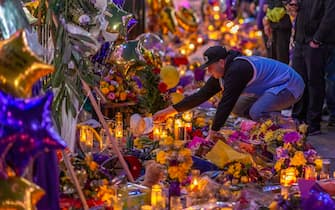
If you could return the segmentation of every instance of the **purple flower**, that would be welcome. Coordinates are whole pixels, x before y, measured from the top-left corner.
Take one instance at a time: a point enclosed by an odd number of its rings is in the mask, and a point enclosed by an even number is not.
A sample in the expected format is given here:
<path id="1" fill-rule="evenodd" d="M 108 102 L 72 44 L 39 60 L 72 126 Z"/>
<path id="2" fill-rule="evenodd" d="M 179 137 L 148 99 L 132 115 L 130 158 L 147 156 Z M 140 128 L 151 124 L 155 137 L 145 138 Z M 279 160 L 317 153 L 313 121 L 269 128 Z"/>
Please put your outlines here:
<path id="1" fill-rule="evenodd" d="M 188 147 L 188 148 L 193 149 L 194 149 L 198 148 L 201 144 L 206 142 L 207 141 L 203 138 L 196 136 L 191 140 L 193 141 L 189 142 Z"/>
<path id="2" fill-rule="evenodd" d="M 79 22 L 81 25 L 85 25 L 88 24 L 91 20 L 91 19 L 88 15 L 84 14 L 85 15 L 81 15 L 79 18 Z"/>
<path id="3" fill-rule="evenodd" d="M 294 131 L 292 132 L 286 133 L 283 138 L 284 142 L 287 143 L 294 143 L 298 142 L 301 138 L 301 136 L 298 132 Z"/>
<path id="4" fill-rule="evenodd" d="M 307 157 L 316 156 L 317 154 L 317 153 L 314 149 L 310 149 L 304 152 L 305 157 Z"/>
<path id="5" fill-rule="evenodd" d="M 184 87 L 192 83 L 193 79 L 191 75 L 190 77 L 189 75 L 187 76 L 183 76 L 181 77 L 178 85 L 182 86 L 183 87 Z"/>
<path id="6" fill-rule="evenodd" d="M 277 160 L 281 158 L 289 158 L 288 151 L 288 150 L 281 147 L 278 147 L 276 150 L 276 158 Z"/>
<path id="7" fill-rule="evenodd" d="M 135 81 L 139 89 L 140 87 L 140 90 L 143 86 L 143 85 L 139 77 L 137 76 L 133 76 L 132 79 L 133 80 Z"/>

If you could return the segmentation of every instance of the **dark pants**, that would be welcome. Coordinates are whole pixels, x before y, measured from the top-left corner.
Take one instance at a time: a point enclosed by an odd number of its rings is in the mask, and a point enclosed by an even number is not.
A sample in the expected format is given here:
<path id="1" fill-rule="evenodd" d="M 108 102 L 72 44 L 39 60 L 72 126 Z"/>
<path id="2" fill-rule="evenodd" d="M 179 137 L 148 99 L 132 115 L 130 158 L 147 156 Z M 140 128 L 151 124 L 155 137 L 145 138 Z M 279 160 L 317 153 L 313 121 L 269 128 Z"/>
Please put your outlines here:
<path id="1" fill-rule="evenodd" d="M 335 121 L 335 48 L 333 47 L 329 50 L 331 50 L 331 53 L 329 57 L 327 65 L 325 69 L 326 83 L 326 102 L 330 117 L 330 121 Z"/>
<path id="2" fill-rule="evenodd" d="M 307 122 L 308 125 L 316 129 L 320 129 L 321 118 L 322 114 L 322 109 L 324 101 L 325 93 L 325 87 L 324 70 L 326 65 L 328 54 L 328 48 L 321 46 L 318 48 L 311 48 L 308 44 L 304 44 L 296 43 L 293 55 L 292 66 L 302 77 L 306 85 L 302 98 L 294 105 L 293 109 L 292 116 L 300 121 Z"/>
<path id="3" fill-rule="evenodd" d="M 292 26 L 289 15 L 285 15 L 278 23 L 271 23 L 272 35 L 272 42 L 270 48 L 270 53 L 271 53 L 270 57 L 277 60 L 287 64 L 289 63 L 289 49 L 291 33 Z"/>

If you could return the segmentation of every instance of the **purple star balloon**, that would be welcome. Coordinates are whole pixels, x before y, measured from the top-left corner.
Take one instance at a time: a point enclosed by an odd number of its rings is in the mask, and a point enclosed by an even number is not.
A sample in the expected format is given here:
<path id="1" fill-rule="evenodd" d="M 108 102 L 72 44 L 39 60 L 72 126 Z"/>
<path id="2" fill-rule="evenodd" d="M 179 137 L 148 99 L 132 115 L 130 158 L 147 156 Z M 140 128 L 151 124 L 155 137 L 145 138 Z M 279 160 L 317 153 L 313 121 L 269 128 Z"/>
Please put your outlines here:
<path id="1" fill-rule="evenodd" d="M 53 96 L 52 92 L 48 91 L 44 96 L 35 98 L 25 99 L 18 99 L 4 93 L 0 92 L 0 125 L 19 129 L 15 134 L 3 135 L 0 141 L 14 142 L 13 143 L 6 156 L 6 161 L 8 165 L 12 166 L 18 176 L 22 175 L 31 158 L 35 157 L 39 153 L 45 151 L 65 148 L 66 144 L 56 131 L 53 125 L 51 113 L 51 108 Z"/>
<path id="2" fill-rule="evenodd" d="M 123 0 L 113 0 L 113 3 L 119 7 L 119 8 L 123 8 L 124 4 L 125 1 Z"/>

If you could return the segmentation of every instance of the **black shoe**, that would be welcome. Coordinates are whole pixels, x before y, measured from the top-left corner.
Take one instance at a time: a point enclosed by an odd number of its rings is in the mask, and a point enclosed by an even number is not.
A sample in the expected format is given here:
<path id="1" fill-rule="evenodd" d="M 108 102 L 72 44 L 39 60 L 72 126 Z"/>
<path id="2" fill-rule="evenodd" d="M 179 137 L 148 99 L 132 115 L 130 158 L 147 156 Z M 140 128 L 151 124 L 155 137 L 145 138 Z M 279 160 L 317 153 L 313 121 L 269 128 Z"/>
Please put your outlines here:
<path id="1" fill-rule="evenodd" d="M 320 128 L 310 127 L 308 127 L 308 132 L 307 130 L 308 136 L 313 136 L 322 134 L 321 133 L 321 132 Z"/>

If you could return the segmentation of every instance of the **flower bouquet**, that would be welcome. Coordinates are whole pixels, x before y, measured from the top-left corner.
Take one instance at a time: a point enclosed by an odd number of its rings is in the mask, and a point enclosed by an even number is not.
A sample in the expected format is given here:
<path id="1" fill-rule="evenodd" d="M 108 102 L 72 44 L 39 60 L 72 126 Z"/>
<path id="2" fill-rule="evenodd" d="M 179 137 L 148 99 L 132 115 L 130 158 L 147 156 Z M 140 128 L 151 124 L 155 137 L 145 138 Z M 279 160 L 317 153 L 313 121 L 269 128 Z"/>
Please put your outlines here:
<path id="1" fill-rule="evenodd" d="M 113 73 L 110 73 L 106 76 L 100 81 L 100 90 L 102 94 L 106 97 L 106 99 L 112 103 L 136 102 L 138 101 L 137 95 L 141 93 L 142 89 L 142 83 L 138 76 L 134 76 L 129 79 L 124 78 L 121 73 L 115 72 L 111 72 Z"/>
<path id="2" fill-rule="evenodd" d="M 190 149 L 184 147 L 184 141 L 176 140 L 169 136 L 160 142 L 160 148 L 156 156 L 156 161 L 162 165 L 166 166 L 168 178 L 170 180 L 178 181 L 180 183 L 186 180 L 193 163 L 192 158 L 192 154 Z"/>
<path id="3" fill-rule="evenodd" d="M 241 162 L 237 161 L 234 161 L 229 163 L 223 168 L 223 172 L 216 178 L 216 181 L 220 183 L 228 183 L 233 185 L 244 184 L 251 182 L 256 182 L 261 180 L 261 177 L 258 172 L 256 168 L 255 168 L 250 164 L 245 164 Z"/>
<path id="4" fill-rule="evenodd" d="M 108 172 L 100 165 L 95 160 L 91 154 L 88 154 L 83 157 L 78 155 L 71 157 L 71 162 L 74 167 L 75 172 L 86 199 L 90 205 L 95 206 L 100 206 L 107 207 L 111 206 L 114 201 L 116 195 L 114 186 L 112 182 L 112 178 Z M 78 195 L 76 195 L 76 191 L 64 162 L 61 159 L 60 166 L 60 179 L 61 205 L 65 208 L 73 208 L 78 209 L 82 208 Z M 70 204 L 70 206 L 66 205 Z"/>

